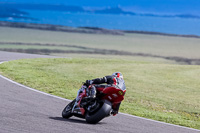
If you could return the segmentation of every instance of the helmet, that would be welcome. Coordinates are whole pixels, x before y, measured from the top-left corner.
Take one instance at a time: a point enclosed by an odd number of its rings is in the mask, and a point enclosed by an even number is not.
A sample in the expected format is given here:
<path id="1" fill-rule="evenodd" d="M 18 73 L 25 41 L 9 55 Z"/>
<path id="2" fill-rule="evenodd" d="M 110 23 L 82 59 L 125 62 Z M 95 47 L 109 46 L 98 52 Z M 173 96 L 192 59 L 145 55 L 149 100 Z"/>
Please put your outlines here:
<path id="1" fill-rule="evenodd" d="M 116 72 L 112 74 L 114 82 L 114 85 L 118 86 L 118 88 L 124 91 L 125 89 L 126 91 L 126 88 L 125 83 L 123 79 L 123 74 L 122 76 L 121 72 Z"/>
<path id="2" fill-rule="evenodd" d="M 123 79 L 123 76 L 121 72 L 116 72 L 111 75 L 114 77 L 115 77 Z"/>

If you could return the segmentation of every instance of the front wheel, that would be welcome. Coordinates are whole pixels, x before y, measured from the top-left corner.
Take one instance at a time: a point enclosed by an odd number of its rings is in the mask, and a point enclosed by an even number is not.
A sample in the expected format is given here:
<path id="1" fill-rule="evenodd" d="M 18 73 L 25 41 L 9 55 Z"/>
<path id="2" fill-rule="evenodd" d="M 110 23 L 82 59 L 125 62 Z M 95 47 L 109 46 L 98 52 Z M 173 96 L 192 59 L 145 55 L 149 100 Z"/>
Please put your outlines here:
<path id="1" fill-rule="evenodd" d="M 67 105 L 63 110 L 62 113 L 62 117 L 67 119 L 71 117 L 72 116 L 74 115 L 71 113 L 71 111 L 76 100 L 75 98 L 74 100 Z"/>
<path id="2" fill-rule="evenodd" d="M 110 113 L 112 108 L 112 105 L 109 101 L 105 100 L 104 103 L 100 109 L 94 114 L 90 115 L 89 111 L 88 114 L 87 112 L 85 119 L 86 117 L 86 122 L 91 124 L 95 124 L 102 120 L 104 118 L 108 116 L 109 116 Z"/>

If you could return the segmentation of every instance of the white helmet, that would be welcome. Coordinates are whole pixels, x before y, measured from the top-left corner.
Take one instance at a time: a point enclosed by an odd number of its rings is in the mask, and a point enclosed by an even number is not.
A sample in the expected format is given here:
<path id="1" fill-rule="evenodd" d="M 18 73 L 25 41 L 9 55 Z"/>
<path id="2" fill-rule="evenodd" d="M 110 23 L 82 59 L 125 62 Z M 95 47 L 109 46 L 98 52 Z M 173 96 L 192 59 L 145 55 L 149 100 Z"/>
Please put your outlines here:
<path id="1" fill-rule="evenodd" d="M 112 76 L 123 79 L 123 76 L 121 72 L 116 72 L 112 74 Z"/>

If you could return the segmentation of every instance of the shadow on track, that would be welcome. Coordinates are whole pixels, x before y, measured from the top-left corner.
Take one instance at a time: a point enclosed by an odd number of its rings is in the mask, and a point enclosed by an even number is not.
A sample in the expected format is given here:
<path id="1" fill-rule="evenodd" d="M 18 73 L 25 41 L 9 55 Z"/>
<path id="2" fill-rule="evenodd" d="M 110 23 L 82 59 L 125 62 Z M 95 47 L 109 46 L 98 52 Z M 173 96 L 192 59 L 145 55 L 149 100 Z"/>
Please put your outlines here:
<path id="1" fill-rule="evenodd" d="M 61 117 L 48 117 L 51 119 L 61 121 L 66 121 L 70 122 L 77 123 L 87 124 L 85 120 L 78 119 L 74 119 L 70 118 L 71 119 L 65 119 Z"/>
<path id="2" fill-rule="evenodd" d="M 79 118 L 74 119 L 70 118 L 71 119 L 67 119 L 60 117 L 48 117 L 51 119 L 61 121 L 65 121 L 75 123 L 88 124 L 84 119 L 77 119 Z M 106 124 L 102 122 L 98 123 L 96 124 Z M 93 123 L 92 125 L 94 125 Z"/>

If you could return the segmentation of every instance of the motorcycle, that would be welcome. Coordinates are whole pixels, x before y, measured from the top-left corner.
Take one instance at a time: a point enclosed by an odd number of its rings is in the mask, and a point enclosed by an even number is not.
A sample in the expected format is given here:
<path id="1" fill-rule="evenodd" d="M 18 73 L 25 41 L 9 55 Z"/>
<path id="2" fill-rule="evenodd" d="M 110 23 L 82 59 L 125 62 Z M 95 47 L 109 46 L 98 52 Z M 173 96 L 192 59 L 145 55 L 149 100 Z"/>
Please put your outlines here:
<path id="1" fill-rule="evenodd" d="M 97 123 L 106 117 L 110 116 L 112 114 L 113 110 L 113 108 L 123 100 L 125 95 L 126 89 L 125 87 L 121 87 L 108 85 L 91 85 L 81 93 L 79 95 L 80 100 L 77 103 L 75 98 L 72 102 L 71 102 L 63 109 L 62 113 L 62 117 L 67 119 L 73 116 L 86 119 L 86 122 L 91 124 L 95 124 Z M 90 93 L 89 91 L 91 87 L 95 87 L 96 89 L 96 96 L 95 98 L 91 98 L 87 95 Z M 120 89 L 120 88 L 124 88 L 125 89 Z"/>

